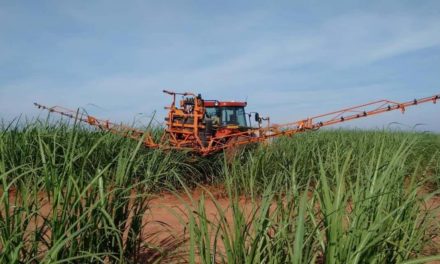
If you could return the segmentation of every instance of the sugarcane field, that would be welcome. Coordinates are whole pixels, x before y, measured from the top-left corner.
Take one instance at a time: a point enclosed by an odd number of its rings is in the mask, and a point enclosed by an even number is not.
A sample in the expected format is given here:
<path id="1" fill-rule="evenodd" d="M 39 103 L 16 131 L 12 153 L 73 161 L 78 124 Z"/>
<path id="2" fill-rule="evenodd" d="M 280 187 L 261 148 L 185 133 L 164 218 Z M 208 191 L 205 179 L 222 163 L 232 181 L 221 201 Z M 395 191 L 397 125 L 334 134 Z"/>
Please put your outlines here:
<path id="1" fill-rule="evenodd" d="M 403 2 L 338 1 L 329 2 L 199 1 L 82 1 L 0 2 L 0 184 L 0 263 L 398 263 L 440 263 L 440 30 L 440 3 L 435 1 Z"/>

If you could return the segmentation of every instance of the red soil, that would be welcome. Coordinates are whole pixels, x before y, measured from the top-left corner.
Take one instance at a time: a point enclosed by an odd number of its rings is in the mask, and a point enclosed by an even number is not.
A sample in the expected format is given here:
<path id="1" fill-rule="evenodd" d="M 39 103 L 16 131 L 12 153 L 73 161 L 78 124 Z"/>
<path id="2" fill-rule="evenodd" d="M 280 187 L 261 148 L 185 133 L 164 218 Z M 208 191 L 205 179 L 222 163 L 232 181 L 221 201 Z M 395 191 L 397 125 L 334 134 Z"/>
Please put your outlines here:
<path id="1" fill-rule="evenodd" d="M 187 236 L 185 227 L 188 222 L 187 212 L 195 210 L 202 195 L 205 200 L 204 205 L 208 220 L 212 222 L 216 222 L 219 216 L 218 210 L 212 198 L 214 198 L 218 206 L 220 206 L 228 222 L 231 223 L 233 218 L 229 198 L 224 188 L 220 187 L 208 187 L 205 189 L 199 188 L 192 190 L 190 194 L 191 198 L 183 192 L 177 194 L 171 193 L 162 193 L 151 199 L 148 203 L 149 210 L 145 214 L 143 220 L 145 224 L 143 231 L 143 236 L 144 240 L 159 246 L 168 245 L 176 248 L 185 244 L 185 240 Z M 252 200 L 240 196 L 239 204 L 244 211 L 245 215 L 249 216 L 256 205 L 252 203 Z M 438 211 L 440 207 L 440 196 L 435 196 L 426 202 L 426 210 L 437 210 L 437 215 L 440 223 L 440 211 Z M 38 198 L 43 206 L 41 208 L 41 216 L 49 216 L 51 207 L 47 198 L 46 194 L 40 194 Z M 425 255 L 432 255 L 439 254 L 440 250 L 440 237 L 433 238 L 436 245 L 425 249 Z M 10 191 L 10 200 L 12 204 L 17 203 L 16 195 L 14 191 Z M 152 256 L 148 256 L 144 259 L 147 259 Z M 433 263 L 440 263 L 440 262 L 430 262 Z"/>

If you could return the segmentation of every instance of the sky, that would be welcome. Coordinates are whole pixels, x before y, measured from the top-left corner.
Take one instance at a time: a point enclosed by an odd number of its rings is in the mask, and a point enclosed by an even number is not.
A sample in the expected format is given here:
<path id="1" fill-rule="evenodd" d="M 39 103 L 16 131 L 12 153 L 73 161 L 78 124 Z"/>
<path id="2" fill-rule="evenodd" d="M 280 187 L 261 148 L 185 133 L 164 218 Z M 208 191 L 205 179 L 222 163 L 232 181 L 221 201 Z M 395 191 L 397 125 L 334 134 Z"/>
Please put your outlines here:
<path id="1" fill-rule="evenodd" d="M 400 101 L 440 94 L 440 1 L 174 1 L 14 1 L 0 0 L 0 119 L 8 121 L 21 114 L 29 118 L 46 115 L 33 107 L 33 101 L 49 106 L 60 105 L 74 109 L 81 106 L 99 117 L 125 123 L 146 123 L 155 112 L 156 119 L 161 123 L 166 112 L 163 107 L 171 101 L 161 90 L 188 91 L 199 93 L 206 99 L 248 101 L 247 111 L 257 111 L 277 123 L 293 121 L 346 107 L 380 99 Z M 371 129 L 388 127 L 440 132 L 440 103 L 421 105 L 407 110 L 405 115 L 396 112 L 343 124 L 342 127 Z"/>

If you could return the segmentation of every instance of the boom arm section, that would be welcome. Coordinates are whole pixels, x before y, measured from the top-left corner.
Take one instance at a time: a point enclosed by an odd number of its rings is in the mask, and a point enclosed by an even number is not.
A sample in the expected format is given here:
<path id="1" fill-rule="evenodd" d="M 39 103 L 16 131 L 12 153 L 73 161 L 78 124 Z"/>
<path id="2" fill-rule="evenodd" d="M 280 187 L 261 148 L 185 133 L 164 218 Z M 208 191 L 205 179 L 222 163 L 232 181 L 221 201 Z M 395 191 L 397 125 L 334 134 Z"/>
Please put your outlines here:
<path id="1" fill-rule="evenodd" d="M 150 133 L 120 124 L 116 124 L 109 121 L 96 118 L 83 112 L 71 110 L 60 106 L 49 107 L 35 103 L 33 104 L 40 109 L 47 110 L 52 113 L 56 113 L 67 117 L 72 118 L 98 128 L 102 130 L 110 132 L 114 134 L 139 141 L 139 140 L 143 139 L 143 143 L 148 147 L 155 148 L 160 146 L 154 142 L 153 138 Z"/>
<path id="2" fill-rule="evenodd" d="M 408 102 L 400 103 L 388 100 L 381 100 L 336 111 L 320 115 L 294 122 L 267 128 L 270 131 L 274 132 L 276 136 L 278 133 L 284 134 L 293 134 L 304 131 L 318 129 L 322 127 L 357 119 L 375 115 L 396 110 L 400 110 L 403 114 L 408 107 L 430 102 L 436 104 L 437 100 L 440 99 L 440 95 L 434 95 L 434 96 L 417 99 Z"/>
<path id="3" fill-rule="evenodd" d="M 324 126 L 328 126 L 353 120 L 371 116 L 395 110 L 400 110 L 403 114 L 408 107 L 430 102 L 435 104 L 440 98 L 440 94 L 432 96 L 401 103 L 388 100 L 381 100 L 340 110 L 312 117 L 294 122 L 278 125 L 273 125 L 266 127 L 252 129 L 248 131 L 226 135 L 227 136 L 214 138 L 208 148 L 204 148 L 200 151 L 206 156 L 211 152 L 236 146 L 265 141 L 266 139 L 273 138 L 285 135 L 290 136 L 299 133 L 316 130 Z"/>
<path id="4" fill-rule="evenodd" d="M 205 109 L 204 102 L 200 95 L 196 96 L 191 93 L 178 93 L 163 91 L 173 96 L 173 100 L 169 110 L 168 117 L 169 127 L 164 132 L 160 140 L 156 144 L 149 130 L 144 131 L 96 118 L 84 112 L 76 111 L 57 106 L 53 107 L 48 107 L 35 103 L 38 108 L 72 118 L 117 135 L 143 142 L 146 147 L 152 148 L 189 150 L 204 155 L 209 155 L 218 151 L 240 145 L 261 142 L 267 139 L 285 135 L 290 136 L 299 133 L 316 130 L 322 127 L 345 122 L 392 111 L 399 110 L 404 113 L 407 108 L 417 105 L 431 102 L 435 104 L 440 98 L 440 94 L 401 103 L 388 100 L 381 100 L 336 111 L 281 125 L 268 125 L 267 127 L 245 128 L 241 130 L 224 127 L 214 129 L 205 118 Z M 177 94 L 184 97 L 179 108 L 175 104 Z M 221 130 L 222 133 L 212 133 Z"/>

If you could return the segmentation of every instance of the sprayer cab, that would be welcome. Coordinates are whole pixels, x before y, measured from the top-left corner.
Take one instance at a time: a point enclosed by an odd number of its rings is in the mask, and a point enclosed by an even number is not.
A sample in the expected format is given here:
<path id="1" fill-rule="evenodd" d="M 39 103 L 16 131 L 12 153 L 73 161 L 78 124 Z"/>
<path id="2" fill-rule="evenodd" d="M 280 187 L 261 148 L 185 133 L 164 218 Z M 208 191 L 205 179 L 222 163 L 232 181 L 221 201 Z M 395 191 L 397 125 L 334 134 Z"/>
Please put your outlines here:
<path id="1" fill-rule="evenodd" d="M 213 125 L 220 127 L 234 127 L 243 128 L 247 127 L 245 108 L 247 104 L 246 102 L 237 102 L 233 101 L 229 102 L 223 102 L 217 101 L 211 100 L 213 101 L 205 101 L 205 110 L 206 118 L 209 118 L 213 120 Z"/>
<path id="2" fill-rule="evenodd" d="M 170 106 L 165 108 L 169 110 L 166 120 L 166 133 L 171 144 L 178 147 L 193 147 L 198 146 L 205 147 L 209 145 L 213 138 L 218 138 L 249 129 L 246 120 L 246 115 L 245 110 L 246 102 L 208 100 L 204 100 L 201 95 L 197 95 L 190 93 L 178 93 L 163 91 L 173 96 L 173 100 Z M 182 96 L 177 107 L 176 103 L 176 94 Z"/>

